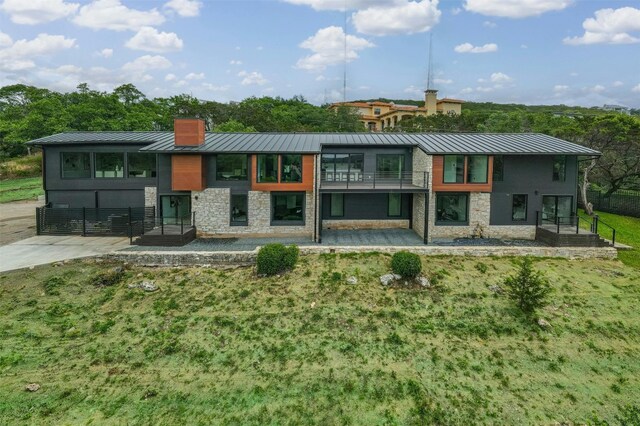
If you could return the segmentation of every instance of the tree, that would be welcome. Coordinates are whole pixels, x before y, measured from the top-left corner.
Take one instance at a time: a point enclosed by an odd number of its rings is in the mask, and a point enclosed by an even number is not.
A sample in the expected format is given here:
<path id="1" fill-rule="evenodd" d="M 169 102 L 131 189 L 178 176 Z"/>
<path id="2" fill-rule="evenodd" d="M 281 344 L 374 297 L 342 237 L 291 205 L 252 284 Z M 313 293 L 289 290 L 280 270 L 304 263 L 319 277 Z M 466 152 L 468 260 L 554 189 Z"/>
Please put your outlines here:
<path id="1" fill-rule="evenodd" d="M 247 126 L 235 120 L 231 119 L 224 123 L 222 123 L 214 127 L 213 131 L 218 132 L 225 133 L 223 132 L 245 133 L 256 132 L 255 128 L 251 126 Z"/>
<path id="2" fill-rule="evenodd" d="M 547 279 L 541 271 L 534 271 L 531 258 L 528 256 L 521 261 L 519 270 L 517 274 L 506 278 L 504 282 L 507 296 L 514 301 L 521 310 L 527 315 L 532 315 L 536 310 L 545 306 L 549 294 L 551 290 Z"/>

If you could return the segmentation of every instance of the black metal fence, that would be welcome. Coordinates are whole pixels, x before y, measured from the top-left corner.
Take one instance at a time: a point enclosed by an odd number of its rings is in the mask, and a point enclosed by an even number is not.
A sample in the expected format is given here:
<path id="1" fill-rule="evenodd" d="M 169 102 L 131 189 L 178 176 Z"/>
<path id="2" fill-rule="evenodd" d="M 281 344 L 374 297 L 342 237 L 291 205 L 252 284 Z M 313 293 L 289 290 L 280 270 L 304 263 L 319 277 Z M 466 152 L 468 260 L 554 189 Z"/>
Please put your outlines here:
<path id="1" fill-rule="evenodd" d="M 127 208 L 58 208 L 42 207 L 36 209 L 36 225 L 37 235 L 71 235 L 94 236 L 136 236 L 155 228 L 155 207 Z"/>
<path id="2" fill-rule="evenodd" d="M 634 191 L 619 190 L 609 195 L 595 190 L 587 190 L 587 200 L 593 204 L 594 210 L 629 216 L 640 217 L 640 192 Z"/>

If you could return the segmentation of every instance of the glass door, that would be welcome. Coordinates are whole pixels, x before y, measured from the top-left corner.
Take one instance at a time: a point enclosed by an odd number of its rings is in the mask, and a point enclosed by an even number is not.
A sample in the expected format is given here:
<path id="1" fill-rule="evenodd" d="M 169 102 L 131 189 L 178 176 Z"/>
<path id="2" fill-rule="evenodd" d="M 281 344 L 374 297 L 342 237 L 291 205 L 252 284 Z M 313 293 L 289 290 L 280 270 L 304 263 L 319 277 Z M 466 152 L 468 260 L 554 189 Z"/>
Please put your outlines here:
<path id="1" fill-rule="evenodd" d="M 161 213 L 164 224 L 179 224 L 182 217 L 185 222 L 190 222 L 190 195 L 167 195 L 165 196 L 161 196 Z"/>
<path id="2" fill-rule="evenodd" d="M 573 213 L 573 196 L 543 196 L 542 207 L 542 223 L 556 223 L 556 218 L 560 219 L 561 223 L 568 222 Z"/>

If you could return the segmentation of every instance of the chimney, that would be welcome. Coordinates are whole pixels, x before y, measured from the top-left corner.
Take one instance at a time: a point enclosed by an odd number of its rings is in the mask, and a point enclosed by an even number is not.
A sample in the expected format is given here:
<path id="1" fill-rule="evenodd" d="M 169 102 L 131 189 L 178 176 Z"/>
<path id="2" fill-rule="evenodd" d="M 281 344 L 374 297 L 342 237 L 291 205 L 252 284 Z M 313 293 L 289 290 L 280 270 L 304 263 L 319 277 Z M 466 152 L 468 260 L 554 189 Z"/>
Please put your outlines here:
<path id="1" fill-rule="evenodd" d="M 205 138 L 205 125 L 204 120 L 196 119 L 176 118 L 174 121 L 174 142 L 176 146 L 194 146 L 203 145 Z"/>
<path id="2" fill-rule="evenodd" d="M 437 111 L 437 90 L 433 89 L 427 89 L 425 92 L 425 107 L 427 110 L 427 115 L 435 114 Z"/>

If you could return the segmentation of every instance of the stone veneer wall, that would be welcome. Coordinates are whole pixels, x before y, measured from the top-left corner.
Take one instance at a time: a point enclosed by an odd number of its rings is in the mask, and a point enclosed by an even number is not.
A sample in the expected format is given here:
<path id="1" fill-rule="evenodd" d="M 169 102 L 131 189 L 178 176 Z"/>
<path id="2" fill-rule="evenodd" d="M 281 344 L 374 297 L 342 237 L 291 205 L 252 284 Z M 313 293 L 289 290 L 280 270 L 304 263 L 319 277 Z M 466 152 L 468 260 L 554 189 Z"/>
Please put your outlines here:
<path id="1" fill-rule="evenodd" d="M 488 236 L 490 216 L 490 193 L 470 193 L 469 198 L 468 225 L 435 225 L 436 209 L 436 196 L 434 192 L 431 192 L 429 206 L 429 242 L 433 238 L 454 238 L 469 237 L 473 235 L 478 226 L 482 228 L 484 237 Z"/>
<path id="2" fill-rule="evenodd" d="M 409 229 L 409 219 L 393 220 L 325 220 L 322 221 L 323 229 L 388 229 L 392 228 Z"/>
<path id="3" fill-rule="evenodd" d="M 196 227 L 199 234 L 212 235 L 274 235 L 283 234 L 312 236 L 314 228 L 314 211 L 315 201 L 312 192 L 306 192 L 305 197 L 305 225 L 297 226 L 271 226 L 271 193 L 263 191 L 248 191 L 248 226 L 230 226 L 230 202 L 231 190 L 227 188 L 208 188 L 203 191 L 192 191 L 191 196 L 192 211 L 195 212 Z"/>
<path id="4" fill-rule="evenodd" d="M 144 190 L 144 203 L 145 207 L 157 207 L 157 187 L 145 187 Z M 158 214 L 158 212 L 155 213 Z"/>
<path id="5" fill-rule="evenodd" d="M 424 172 L 427 171 L 427 184 L 430 189 L 432 185 L 432 163 L 433 157 L 427 154 L 418 147 L 414 147 L 412 155 L 412 170 L 414 171 L 413 180 L 414 185 L 420 186 L 424 185 Z M 425 208 L 425 201 L 426 193 L 413 193 L 412 220 L 412 226 L 415 232 L 422 238 L 424 238 Z"/>

